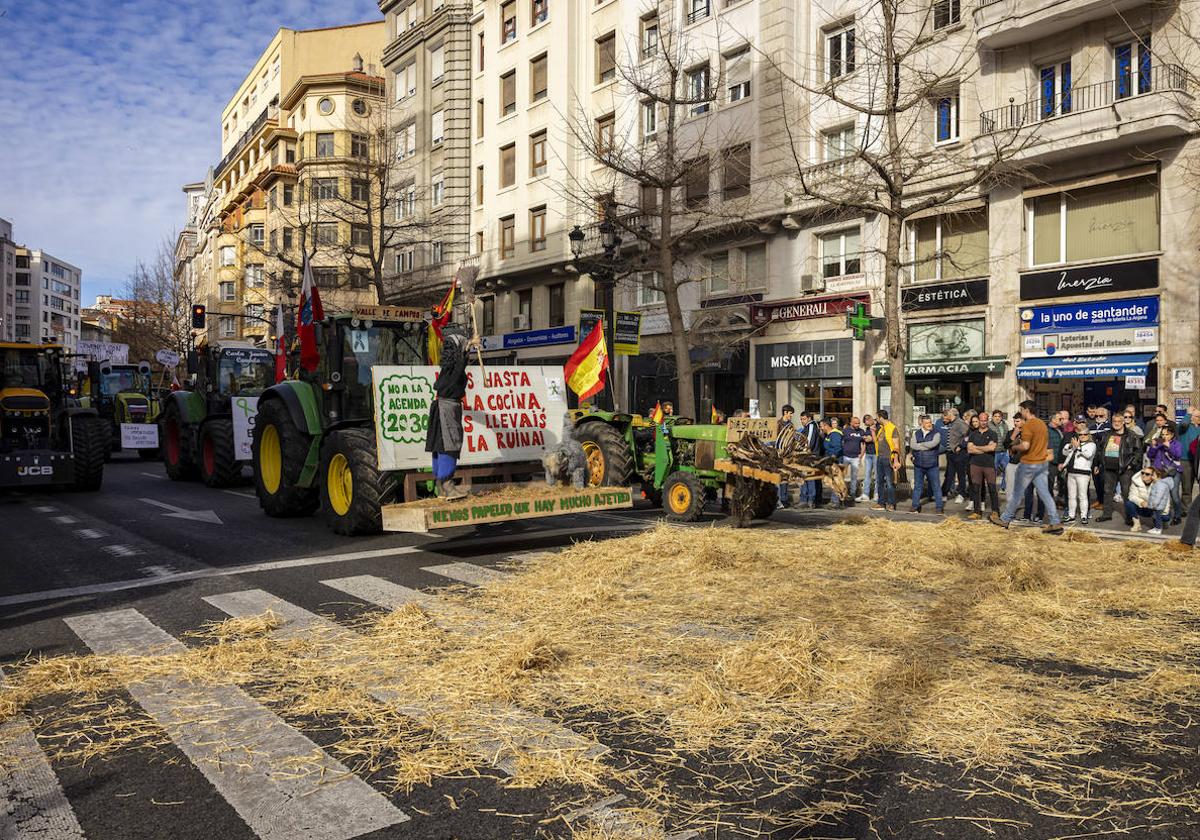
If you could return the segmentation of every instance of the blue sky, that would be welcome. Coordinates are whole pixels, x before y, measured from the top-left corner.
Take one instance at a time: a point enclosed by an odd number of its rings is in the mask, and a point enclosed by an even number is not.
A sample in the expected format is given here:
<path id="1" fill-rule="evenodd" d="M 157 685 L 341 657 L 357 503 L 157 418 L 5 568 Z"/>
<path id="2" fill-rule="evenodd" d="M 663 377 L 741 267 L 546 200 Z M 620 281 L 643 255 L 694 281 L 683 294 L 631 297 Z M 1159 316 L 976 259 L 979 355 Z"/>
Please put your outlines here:
<path id="1" fill-rule="evenodd" d="M 0 216 L 13 221 L 15 240 L 45 250 L 83 269 L 83 299 L 90 303 L 96 294 L 119 290 L 137 259 L 151 259 L 161 239 L 174 234 L 184 221 L 183 183 L 202 180 L 208 167 L 219 160 L 220 111 L 279 26 L 302 29 L 381 19 L 377 4 L 368 0 L 133 0 L 64 4 L 38 0 L 0 0 L 0 95 L 4 115 L 0 129 Z"/>

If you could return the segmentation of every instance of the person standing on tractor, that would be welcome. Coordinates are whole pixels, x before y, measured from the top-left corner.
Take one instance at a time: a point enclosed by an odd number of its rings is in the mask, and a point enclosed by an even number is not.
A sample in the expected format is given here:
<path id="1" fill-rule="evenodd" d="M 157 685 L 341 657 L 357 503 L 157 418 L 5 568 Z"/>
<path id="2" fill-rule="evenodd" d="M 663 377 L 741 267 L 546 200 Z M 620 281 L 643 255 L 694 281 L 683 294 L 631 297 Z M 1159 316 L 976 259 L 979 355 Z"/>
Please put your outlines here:
<path id="1" fill-rule="evenodd" d="M 431 453 L 435 486 L 442 499 L 455 500 L 465 498 L 467 494 L 454 483 L 453 479 L 463 444 L 463 403 L 467 381 L 466 373 L 469 351 L 478 345 L 478 339 L 467 339 L 461 327 L 449 323 L 444 330 L 439 374 L 434 384 L 435 398 L 430 410 L 425 451 Z"/>

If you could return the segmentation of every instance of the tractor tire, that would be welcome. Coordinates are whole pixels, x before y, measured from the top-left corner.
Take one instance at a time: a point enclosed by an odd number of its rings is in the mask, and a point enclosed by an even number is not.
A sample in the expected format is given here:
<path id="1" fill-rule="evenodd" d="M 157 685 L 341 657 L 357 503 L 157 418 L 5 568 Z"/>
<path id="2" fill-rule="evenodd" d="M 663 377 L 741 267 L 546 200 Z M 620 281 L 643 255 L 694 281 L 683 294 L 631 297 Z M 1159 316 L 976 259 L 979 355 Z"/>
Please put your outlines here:
<path id="1" fill-rule="evenodd" d="M 296 484 L 305 463 L 310 445 L 310 436 L 294 424 L 284 404 L 279 400 L 269 400 L 260 406 L 256 419 L 252 442 L 252 454 L 256 493 L 261 507 L 267 515 L 274 517 L 291 517 L 311 515 L 319 506 L 319 495 L 316 487 L 304 488 Z"/>
<path id="2" fill-rule="evenodd" d="M 199 467 L 201 480 L 208 486 L 215 488 L 228 487 L 238 483 L 241 477 L 241 466 L 235 458 L 233 428 L 231 419 L 215 419 L 205 424 L 201 429 L 199 445 Z"/>
<path id="3" fill-rule="evenodd" d="M 347 536 L 375 534 L 382 532 L 382 506 L 395 502 L 400 491 L 395 474 L 378 470 L 375 438 L 372 430 L 352 428 L 330 433 L 322 444 L 319 479 L 322 517 L 333 532 Z"/>
<path id="4" fill-rule="evenodd" d="M 177 406 L 171 403 L 164 411 L 160 427 L 160 439 L 165 471 L 170 479 L 176 481 L 194 480 L 198 475 L 198 469 L 193 461 L 188 443 L 189 431 L 181 416 Z"/>
<path id="5" fill-rule="evenodd" d="M 705 500 L 705 488 L 695 474 L 683 471 L 676 471 L 667 477 L 662 488 L 664 509 L 668 520 L 678 522 L 695 522 L 702 516 Z"/>
<path id="6" fill-rule="evenodd" d="M 779 486 L 765 482 L 756 482 L 757 486 L 753 498 L 751 510 L 751 516 L 755 519 L 769 519 L 778 507 L 779 499 Z"/>
<path id="7" fill-rule="evenodd" d="M 92 416 L 78 416 L 70 419 L 74 459 L 74 480 L 70 488 L 77 491 L 98 491 L 102 484 L 104 465 L 109 444 L 109 427 L 107 422 L 101 418 Z"/>
<path id="8" fill-rule="evenodd" d="M 576 425 L 576 435 L 583 447 L 587 461 L 587 481 L 589 486 L 629 486 L 634 466 L 633 451 L 619 430 L 605 422 L 597 420 L 588 420 Z"/>

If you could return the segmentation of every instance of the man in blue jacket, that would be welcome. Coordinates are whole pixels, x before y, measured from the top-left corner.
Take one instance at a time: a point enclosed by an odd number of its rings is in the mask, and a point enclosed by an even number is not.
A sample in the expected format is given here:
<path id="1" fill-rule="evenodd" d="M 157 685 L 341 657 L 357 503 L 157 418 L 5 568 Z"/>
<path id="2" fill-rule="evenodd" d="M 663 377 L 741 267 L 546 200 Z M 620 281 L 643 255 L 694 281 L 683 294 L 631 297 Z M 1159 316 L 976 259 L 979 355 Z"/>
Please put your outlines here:
<path id="1" fill-rule="evenodd" d="M 863 427 L 859 417 L 854 416 L 843 432 L 842 447 L 842 463 L 847 469 L 848 477 L 847 486 L 849 499 L 853 500 L 859 497 L 859 477 L 860 469 L 863 465 L 865 452 L 864 447 L 868 433 Z M 864 470 L 864 488 L 866 483 Z"/>
<path id="2" fill-rule="evenodd" d="M 843 433 L 838 429 L 833 427 L 832 423 L 827 419 L 822 419 L 819 426 L 822 439 L 822 449 L 825 456 L 833 459 L 835 463 L 841 463 L 843 456 Z M 839 508 L 845 503 L 845 499 L 836 498 L 830 501 L 829 508 Z"/>
<path id="3" fill-rule="evenodd" d="M 935 430 L 930 415 L 924 414 L 919 417 L 920 427 L 913 432 L 910 447 L 914 468 L 913 490 L 911 512 L 919 514 L 922 489 L 927 477 L 933 490 L 936 510 L 938 514 L 943 514 L 943 504 L 942 489 L 939 477 L 938 460 L 944 434 Z"/>

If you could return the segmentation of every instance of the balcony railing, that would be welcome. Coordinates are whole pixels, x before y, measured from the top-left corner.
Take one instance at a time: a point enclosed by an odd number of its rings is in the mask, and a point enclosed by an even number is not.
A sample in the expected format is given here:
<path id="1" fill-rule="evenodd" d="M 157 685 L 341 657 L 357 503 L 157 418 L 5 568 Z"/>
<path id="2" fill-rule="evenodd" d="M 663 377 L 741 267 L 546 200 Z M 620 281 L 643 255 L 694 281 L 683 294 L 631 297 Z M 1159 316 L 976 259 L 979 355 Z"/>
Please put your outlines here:
<path id="1" fill-rule="evenodd" d="M 214 176 L 219 177 L 226 168 L 251 141 L 254 136 L 267 120 L 272 109 L 269 104 L 241 136 L 232 149 L 223 157 L 214 170 Z"/>
<path id="2" fill-rule="evenodd" d="M 1133 66 L 1127 75 L 1116 79 L 1054 93 L 1046 93 L 1036 98 L 1021 102 L 1010 101 L 1008 106 L 984 112 L 980 118 L 981 134 L 1017 129 L 1066 115 L 1098 110 L 1112 105 L 1117 102 L 1154 92 L 1173 91 L 1184 92 L 1187 88 L 1187 74 L 1181 66 L 1169 64 L 1143 70 Z"/>
<path id="3" fill-rule="evenodd" d="M 693 3 L 692 8 L 687 14 L 687 23 L 689 24 L 697 22 L 710 16 L 711 12 L 711 2 L 705 2 L 702 4 Z"/>

